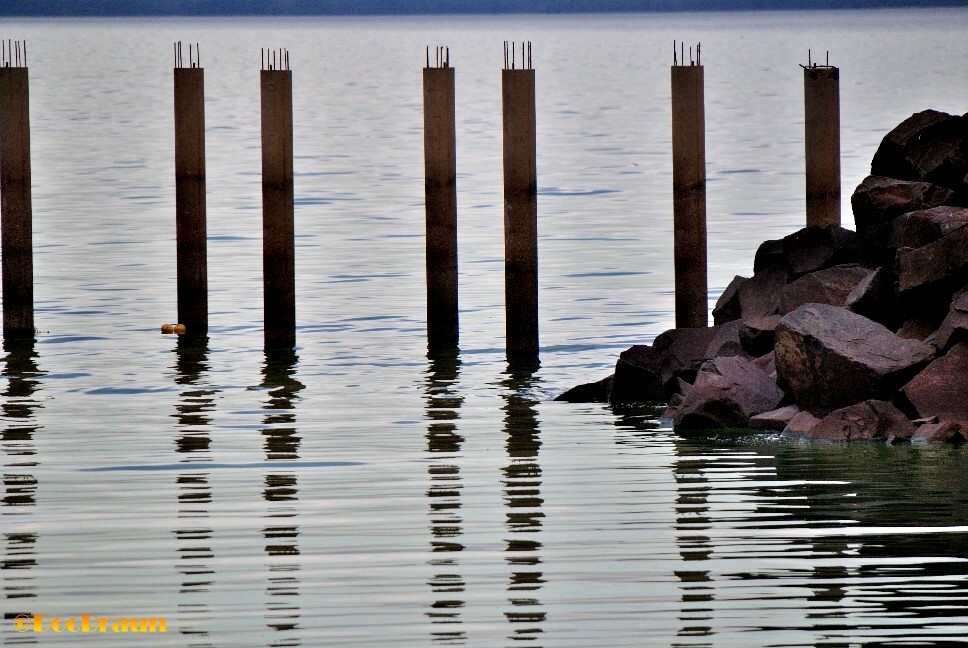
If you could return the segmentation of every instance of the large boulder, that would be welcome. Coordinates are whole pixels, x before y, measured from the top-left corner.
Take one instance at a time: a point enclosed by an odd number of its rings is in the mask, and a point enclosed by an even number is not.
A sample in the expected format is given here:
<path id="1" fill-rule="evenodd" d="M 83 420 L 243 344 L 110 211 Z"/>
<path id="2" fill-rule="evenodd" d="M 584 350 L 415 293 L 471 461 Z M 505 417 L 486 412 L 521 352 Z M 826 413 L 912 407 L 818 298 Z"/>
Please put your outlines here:
<path id="1" fill-rule="evenodd" d="M 961 444 L 968 441 L 968 422 L 959 420 L 944 420 L 936 423 L 927 423 L 918 427 L 911 439 L 912 442 L 944 442 L 956 444 Z"/>
<path id="2" fill-rule="evenodd" d="M 951 190 L 925 182 L 900 180 L 881 176 L 869 176 L 856 189 L 851 198 L 860 246 L 860 260 L 868 266 L 890 265 L 893 260 L 889 246 L 894 220 L 903 214 L 914 211 L 928 209 L 947 204 L 955 195 Z"/>
<path id="3" fill-rule="evenodd" d="M 954 296 L 949 312 L 939 327 L 927 341 L 933 343 L 941 353 L 946 353 L 954 345 L 968 340 L 968 289 L 963 289 Z"/>
<path id="4" fill-rule="evenodd" d="M 803 228 L 781 239 L 764 241 L 757 249 L 754 260 L 754 274 L 771 269 L 780 269 L 793 279 L 807 273 L 833 266 L 857 262 L 859 258 L 857 235 L 852 231 L 836 225 L 824 227 L 809 227 Z"/>
<path id="5" fill-rule="evenodd" d="M 937 417 L 941 419 L 959 419 L 968 420 L 968 342 L 962 342 L 952 347 L 947 354 L 935 360 L 903 386 L 898 399 L 899 405 L 911 415 L 917 417 Z"/>
<path id="6" fill-rule="evenodd" d="M 676 390 L 675 378 L 682 376 L 691 382 L 702 363 L 707 359 L 706 351 L 717 332 L 717 327 L 702 328 L 679 328 L 666 331 L 655 338 L 652 345 L 636 345 L 621 353 L 616 365 L 610 399 L 612 403 L 655 401 L 667 402 L 672 393 Z"/>
<path id="7" fill-rule="evenodd" d="M 742 326 L 739 333 L 742 346 L 748 354 L 755 357 L 765 354 L 772 348 L 774 341 L 774 330 L 780 319 L 780 297 L 787 280 L 787 272 L 785 268 L 772 266 L 759 272 L 739 285 L 737 292 L 740 305 Z"/>
<path id="8" fill-rule="evenodd" d="M 776 409 L 784 394 L 766 373 L 749 360 L 735 356 L 712 359 L 703 364 L 693 385 L 685 391 L 675 413 L 674 423 L 677 428 L 748 427 L 751 416 Z"/>
<path id="9" fill-rule="evenodd" d="M 807 303 L 821 303 L 844 307 L 848 297 L 859 284 L 871 274 L 871 270 L 857 264 L 847 264 L 816 271 L 802 276 L 784 287 L 781 292 L 780 314 L 784 315 Z"/>
<path id="10" fill-rule="evenodd" d="M 610 399 L 612 385 L 614 376 L 611 375 L 601 380 L 576 386 L 557 396 L 554 400 L 559 401 L 575 403 L 607 403 Z"/>
<path id="11" fill-rule="evenodd" d="M 910 439 L 915 433 L 916 427 L 899 409 L 889 402 L 878 400 L 865 400 L 865 401 L 836 410 L 821 419 L 818 424 L 805 434 L 805 438 L 840 441 L 867 440 L 882 440 L 890 442 Z"/>
<path id="12" fill-rule="evenodd" d="M 780 431 L 784 430 L 790 422 L 801 410 L 795 405 L 789 405 L 751 416 L 749 424 L 751 428 L 758 429 Z"/>
<path id="13" fill-rule="evenodd" d="M 803 409 L 821 415 L 868 399 L 890 399 L 896 390 L 934 357 L 934 348 L 920 341 L 902 339 L 882 325 L 840 307 L 821 304 L 805 304 L 782 318 L 776 329 L 776 367 L 780 386 L 791 391 L 797 404 Z"/>
<path id="14" fill-rule="evenodd" d="M 799 277 L 805 274 L 839 265 L 856 263 L 859 258 L 857 236 L 855 232 L 836 225 L 831 225 L 826 227 L 806 227 L 787 236 L 782 239 L 783 256 L 791 279 Z"/>
<path id="15" fill-rule="evenodd" d="M 936 241 L 945 235 L 968 224 L 968 208 L 953 206 L 941 206 L 925 210 L 909 212 L 898 217 L 893 223 L 889 247 L 895 250 L 902 248 L 918 248 Z"/>
<path id="16" fill-rule="evenodd" d="M 962 225 L 933 242 L 918 248 L 904 248 L 898 251 L 895 268 L 898 279 L 898 294 L 901 305 L 911 314 L 917 314 L 925 319 L 943 318 L 954 293 L 968 282 L 968 225 Z"/>
<path id="17" fill-rule="evenodd" d="M 897 330 L 902 323 L 897 303 L 896 286 L 897 279 L 892 270 L 880 267 L 869 274 L 857 284 L 845 300 L 844 307 L 851 311 L 883 325 L 892 330 Z"/>
<path id="18" fill-rule="evenodd" d="M 958 189 L 968 171 L 968 119 L 933 110 L 926 110 L 910 116 L 884 137 L 872 160 L 871 174 L 906 180 L 917 180 L 930 182 L 954 189 Z"/>
<path id="19" fill-rule="evenodd" d="M 748 278 L 736 275 L 727 286 L 719 298 L 712 312 L 714 324 L 719 325 L 732 321 L 739 320 L 741 316 L 741 305 L 739 299 L 739 288 Z"/>

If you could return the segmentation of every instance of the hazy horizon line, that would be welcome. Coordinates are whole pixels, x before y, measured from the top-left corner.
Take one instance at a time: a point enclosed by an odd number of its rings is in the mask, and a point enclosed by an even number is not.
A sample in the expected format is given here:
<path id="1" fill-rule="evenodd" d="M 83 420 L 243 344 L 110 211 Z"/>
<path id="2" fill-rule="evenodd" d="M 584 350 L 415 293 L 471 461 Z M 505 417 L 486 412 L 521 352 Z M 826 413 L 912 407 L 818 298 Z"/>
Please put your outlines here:
<path id="1" fill-rule="evenodd" d="M 968 7 L 968 0 L 513 0 L 369 0 L 208 0 L 204 3 L 197 0 L 142 0 L 125 2 L 116 0 L 48 0 L 44 2 L 25 2 L 21 0 L 0 0 L 0 17 L 16 17 L 174 16 L 297 16 L 304 15 L 359 16 L 518 14 L 699 12 L 722 11 L 774 11 L 946 7 Z"/>

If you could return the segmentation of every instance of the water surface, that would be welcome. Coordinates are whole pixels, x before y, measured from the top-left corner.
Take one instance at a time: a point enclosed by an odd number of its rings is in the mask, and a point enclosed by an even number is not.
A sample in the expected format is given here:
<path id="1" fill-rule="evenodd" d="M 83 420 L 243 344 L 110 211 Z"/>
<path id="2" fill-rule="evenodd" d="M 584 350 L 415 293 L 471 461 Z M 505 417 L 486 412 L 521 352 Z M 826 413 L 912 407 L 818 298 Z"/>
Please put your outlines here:
<path id="1" fill-rule="evenodd" d="M 809 47 L 841 67 L 844 221 L 851 224 L 847 196 L 863 178 L 882 135 L 917 109 L 963 110 L 968 98 L 961 61 L 968 60 L 968 11 L 947 10 L 410 19 L 1 21 L 3 35 L 29 41 L 38 340 L 6 347 L 0 367 L 4 496 L 0 508 L 2 645 L 107 645 L 101 635 L 16 634 L 16 614 L 166 617 L 168 633 L 138 637 L 138 645 L 165 646 L 666 646 L 806 646 L 945 645 L 964 637 L 966 573 L 965 456 L 960 448 L 805 445 L 762 435 L 682 435 L 660 427 L 652 412 L 550 402 L 568 386 L 607 375 L 619 351 L 672 327 L 671 156 L 668 67 L 673 39 L 703 42 L 706 88 L 711 300 L 735 274 L 749 273 L 757 243 L 795 231 L 803 221 L 802 71 Z M 541 352 L 540 365 L 509 367 L 504 357 L 500 86 L 502 42 L 531 39 L 537 71 Z M 426 358 L 424 338 L 422 113 L 420 75 L 425 46 L 449 45 L 457 80 L 461 349 L 457 358 Z M 268 355 L 262 350 L 261 215 L 258 48 L 288 47 L 294 75 L 298 348 Z M 159 335 L 159 325 L 176 319 L 171 43 L 200 42 L 205 71 L 211 334 L 202 342 Z"/>

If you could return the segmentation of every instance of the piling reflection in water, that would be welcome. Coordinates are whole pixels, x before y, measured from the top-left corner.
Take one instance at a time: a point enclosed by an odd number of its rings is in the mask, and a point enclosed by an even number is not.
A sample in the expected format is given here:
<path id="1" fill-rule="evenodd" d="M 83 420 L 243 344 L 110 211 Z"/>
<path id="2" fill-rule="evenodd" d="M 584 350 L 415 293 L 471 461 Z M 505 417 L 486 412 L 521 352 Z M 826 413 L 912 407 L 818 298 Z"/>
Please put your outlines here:
<path id="1" fill-rule="evenodd" d="M 677 453 L 682 459 L 676 463 L 674 476 L 677 485 L 676 508 L 676 538 L 684 568 L 675 570 L 675 575 L 680 580 L 681 602 L 679 619 L 682 625 L 678 634 L 679 638 L 692 637 L 708 637 L 713 634 L 711 625 L 715 594 L 715 588 L 708 568 L 704 568 L 704 562 L 708 561 L 713 551 L 712 542 L 706 533 L 711 527 L 709 516 L 709 497 L 711 486 L 703 471 L 703 465 L 682 454 L 682 447 L 677 447 Z"/>
<path id="2" fill-rule="evenodd" d="M 296 523 L 297 516 L 298 484 L 295 472 L 269 470 L 265 476 L 263 496 L 267 503 L 266 524 L 263 530 L 268 573 L 266 609 L 265 617 L 267 626 L 278 633 L 269 639 L 267 646 L 302 646 L 302 629 L 299 625 L 301 608 L 298 602 L 299 590 L 300 552 L 298 544 L 299 527 Z M 295 378 L 298 355 L 290 348 L 266 348 L 262 387 L 267 388 L 269 397 L 263 408 L 266 412 L 263 421 L 264 449 L 267 461 L 279 460 L 292 461 L 297 460 L 301 438 L 296 433 L 296 420 L 294 405 L 304 385 Z"/>
<path id="3" fill-rule="evenodd" d="M 40 378 L 45 374 L 38 369 L 34 340 L 5 340 L 2 375 L 7 383 L 2 395 L 3 428 L 0 445 L 3 455 L 3 474 L 4 492 L 0 513 L 0 526 L 3 535 L 2 583 L 4 630 L 17 614 L 29 612 L 33 609 L 36 596 L 34 579 L 29 572 L 36 566 L 36 549 L 39 535 L 34 531 L 28 530 L 31 516 L 36 505 L 37 479 L 31 469 L 38 465 L 34 436 L 39 427 L 34 420 L 34 411 L 42 406 L 36 394 L 41 388 Z M 3 632 L 4 645 L 36 644 L 35 638 Z"/>
<path id="4" fill-rule="evenodd" d="M 505 380 L 504 426 L 509 464 L 502 470 L 506 505 L 506 528 L 510 535 L 506 542 L 506 561 L 512 570 L 508 584 L 509 609 L 504 613 L 512 627 L 511 640 L 538 640 L 546 614 L 537 595 L 545 582 L 540 551 L 543 544 L 537 539 L 542 527 L 541 469 L 538 459 L 541 444 L 535 407 L 539 400 L 530 394 L 537 382 L 534 374 L 539 365 L 538 359 L 523 359 L 509 363 Z"/>
<path id="5" fill-rule="evenodd" d="M 209 601 L 215 578 L 215 539 L 210 517 L 212 494 L 209 474 L 195 470 L 185 470 L 178 473 L 176 479 L 176 489 L 178 501 L 178 527 L 175 532 L 179 560 L 176 567 L 181 579 L 177 611 L 178 629 L 181 634 L 192 637 L 192 646 L 211 646 L 208 642 L 204 643 L 212 617 Z M 187 464 L 212 461 L 208 428 L 217 390 L 204 388 L 208 369 L 208 338 L 204 336 L 179 336 L 175 349 L 175 384 L 182 387 L 174 416 L 177 422 L 176 450 L 180 462 Z"/>
<path id="6" fill-rule="evenodd" d="M 427 418 L 429 422 L 426 438 L 429 457 L 428 472 L 430 483 L 427 493 L 431 523 L 431 546 L 434 554 L 429 562 L 435 572 L 428 583 L 434 597 L 427 615 L 432 623 L 451 627 L 430 630 L 434 645 L 463 645 L 467 639 L 467 632 L 460 628 L 466 583 L 460 572 L 459 554 L 464 548 L 462 541 L 461 492 L 463 487 L 460 465 L 460 453 L 464 438 L 458 431 L 459 410 L 464 398 L 454 389 L 458 380 L 461 362 L 457 353 L 430 356 L 425 388 Z"/>

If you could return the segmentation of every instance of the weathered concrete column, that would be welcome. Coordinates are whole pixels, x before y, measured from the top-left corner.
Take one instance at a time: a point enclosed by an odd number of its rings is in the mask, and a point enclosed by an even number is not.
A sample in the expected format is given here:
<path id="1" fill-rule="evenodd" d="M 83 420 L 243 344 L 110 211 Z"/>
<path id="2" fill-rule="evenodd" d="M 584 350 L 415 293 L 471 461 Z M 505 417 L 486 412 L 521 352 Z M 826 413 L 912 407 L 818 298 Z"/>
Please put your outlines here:
<path id="1" fill-rule="evenodd" d="M 2 263 L 3 334 L 4 339 L 33 338 L 35 334 L 33 299 L 32 214 L 28 71 L 26 64 L 26 44 L 17 43 L 15 52 L 4 48 L 2 64 L 0 68 L 0 240 Z"/>
<path id="2" fill-rule="evenodd" d="M 425 178 L 427 323 L 428 348 L 431 352 L 456 347 L 459 339 L 456 168 L 455 103 L 455 69 L 449 66 L 449 51 L 437 47 L 436 67 L 431 67 L 429 47 L 427 53 L 427 66 L 423 71 Z"/>
<path id="3" fill-rule="evenodd" d="M 841 225 L 841 187 L 839 69 L 830 65 L 819 66 L 810 62 L 804 70 L 806 175 L 806 226 L 818 226 Z"/>
<path id="4" fill-rule="evenodd" d="M 263 206 L 263 248 L 265 347 L 272 348 L 295 346 L 294 208 L 293 161 L 292 76 L 288 64 L 288 53 L 284 50 L 270 52 L 269 69 L 261 70 L 262 168 Z"/>
<path id="5" fill-rule="evenodd" d="M 706 214 L 706 188 L 704 110 L 704 71 L 698 60 L 697 48 L 697 60 L 681 65 L 674 64 L 671 69 L 674 215 L 675 316 L 676 328 L 698 328 L 708 326 Z"/>
<path id="6" fill-rule="evenodd" d="M 514 44 L 510 47 L 510 64 L 507 42 L 505 48 L 505 68 L 502 72 L 504 182 L 504 200 L 506 335 L 506 349 L 508 357 L 537 356 L 539 352 L 536 151 L 535 77 L 530 60 L 530 43 L 521 43 L 521 69 L 516 68 L 516 56 Z"/>
<path id="7" fill-rule="evenodd" d="M 183 67 L 180 42 L 176 46 L 176 66 L 174 70 L 175 156 L 176 190 L 177 286 L 178 321 L 185 325 L 187 334 L 206 335 L 208 327 L 207 264 L 206 185 L 204 96 L 204 72 L 190 51 L 190 67 Z"/>

